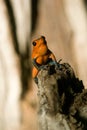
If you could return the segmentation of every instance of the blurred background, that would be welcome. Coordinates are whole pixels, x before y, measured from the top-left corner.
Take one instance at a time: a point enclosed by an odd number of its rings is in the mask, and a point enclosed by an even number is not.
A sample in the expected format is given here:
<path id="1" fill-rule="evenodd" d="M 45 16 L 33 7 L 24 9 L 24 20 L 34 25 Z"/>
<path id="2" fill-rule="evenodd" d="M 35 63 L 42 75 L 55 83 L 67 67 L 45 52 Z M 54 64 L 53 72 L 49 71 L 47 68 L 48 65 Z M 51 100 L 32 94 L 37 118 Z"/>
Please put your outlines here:
<path id="1" fill-rule="evenodd" d="M 56 56 L 57 60 L 62 59 L 62 62 L 67 62 L 74 68 L 75 74 L 80 78 L 78 79 L 83 80 L 86 89 L 87 87 L 87 0 L 0 0 L 0 130 L 38 130 L 37 119 L 37 104 L 38 106 L 37 89 L 38 89 L 36 85 L 33 81 L 31 75 L 32 66 L 31 61 L 31 56 L 32 48 L 31 44 L 34 39 L 39 37 L 43 34 L 46 38 L 49 47 Z"/>

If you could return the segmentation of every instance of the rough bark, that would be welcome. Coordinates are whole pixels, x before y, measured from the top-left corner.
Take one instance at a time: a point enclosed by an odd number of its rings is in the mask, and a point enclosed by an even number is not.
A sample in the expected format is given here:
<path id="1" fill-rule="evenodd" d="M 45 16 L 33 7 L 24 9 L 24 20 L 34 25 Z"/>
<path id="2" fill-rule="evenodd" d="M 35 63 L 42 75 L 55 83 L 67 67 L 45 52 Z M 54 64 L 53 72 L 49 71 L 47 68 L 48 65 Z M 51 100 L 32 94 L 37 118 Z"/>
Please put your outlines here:
<path id="1" fill-rule="evenodd" d="M 54 67 L 56 66 L 50 66 L 46 65 L 45 68 L 40 71 L 38 75 L 38 96 L 39 100 L 38 113 L 39 129 L 42 130 L 84 130 L 82 129 L 86 130 L 87 128 L 87 116 L 86 112 L 87 106 L 87 90 L 85 90 L 82 82 L 76 77 L 74 72 L 72 68 L 69 64 L 66 63 L 60 64 L 58 68 Z"/>
<path id="2" fill-rule="evenodd" d="M 14 129 L 12 130 L 19 129 L 20 123 L 20 112 L 19 99 L 21 90 L 20 86 L 21 86 L 20 76 L 20 72 L 19 70 L 20 66 L 19 64 L 19 60 L 15 52 L 13 44 L 13 38 L 11 34 L 10 25 L 8 18 L 9 17 L 6 6 L 4 1 L 1 0 L 0 3 L 0 28 L 1 32 L 0 37 L 0 55 L 1 65 L 2 75 L 0 75 L 2 80 L 2 84 L 0 84 L 0 88 L 2 89 L 1 94 L 2 92 L 0 99 L 2 99 L 1 103 L 3 102 L 2 106 L 0 107 L 4 109 L 0 112 L 4 114 L 2 115 L 4 116 L 0 115 L 1 120 L 3 120 L 1 126 L 2 124 L 2 130 L 4 129 L 9 130 Z"/>
<path id="3" fill-rule="evenodd" d="M 9 0 L 0 0 L 0 130 L 20 130 L 21 116 L 20 101 L 19 101 L 21 93 L 21 89 L 24 82 L 21 82 L 21 76 L 23 80 L 23 81 L 28 82 L 29 76 L 28 70 L 30 69 L 29 66 L 29 49 L 30 31 L 30 15 L 29 15 L 27 14 L 29 10 L 29 14 L 30 14 L 29 5 L 30 7 L 30 1 L 27 0 L 27 4 L 25 1 L 25 0 L 22 1 L 23 3 L 20 1 L 15 1 L 15 3 L 11 3 L 11 1 Z M 24 17 L 20 18 L 20 14 L 21 13 L 22 13 Z M 27 23 L 29 22 L 28 26 L 25 22 L 24 24 L 25 18 Z M 25 10 L 19 9 L 23 7 L 23 8 Z M 27 6 L 25 9 L 25 3 Z M 28 74 L 26 74 L 26 69 L 27 71 Z M 18 9 L 16 6 L 17 3 Z M 25 86 L 28 88 L 28 85 Z M 20 13 L 16 13 L 19 12 L 21 12 Z M 24 80 L 26 79 L 27 81 Z M 17 16 L 17 20 L 16 18 Z M 20 27 L 19 25 L 20 23 Z"/>

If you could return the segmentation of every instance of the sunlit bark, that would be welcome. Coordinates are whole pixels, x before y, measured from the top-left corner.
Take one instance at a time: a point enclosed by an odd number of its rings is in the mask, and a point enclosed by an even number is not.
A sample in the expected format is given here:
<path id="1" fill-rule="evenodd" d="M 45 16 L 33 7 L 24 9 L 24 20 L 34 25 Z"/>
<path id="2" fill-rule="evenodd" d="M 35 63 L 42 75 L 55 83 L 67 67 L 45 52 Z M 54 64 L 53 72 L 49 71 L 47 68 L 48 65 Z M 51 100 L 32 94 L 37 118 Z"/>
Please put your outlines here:
<path id="1" fill-rule="evenodd" d="M 0 0 L 0 130 L 19 130 L 20 128 L 21 118 L 20 99 L 22 85 L 21 78 L 21 67 L 20 58 L 21 54 L 27 53 L 26 52 L 26 50 L 29 43 L 30 37 L 30 23 L 28 23 L 30 19 L 30 10 L 29 5 L 30 7 L 28 0 L 27 2 L 23 1 L 23 4 L 19 4 L 22 2 L 20 1 L 15 1 L 19 8 L 15 7 L 15 3 L 11 3 L 14 4 L 12 7 L 13 8 L 17 10 L 15 11 L 14 12 L 15 16 L 14 21 L 16 24 L 16 25 L 13 31 L 13 23 L 11 23 L 11 16 L 9 13 L 8 3 L 5 3 L 10 1 L 8 1 Z M 15 40 L 14 41 L 15 37 L 13 32 L 14 30 L 17 36 L 18 43 L 15 44 L 19 44 L 19 50 L 20 54 L 18 56 L 18 54 L 15 47 L 14 46 L 16 41 Z M 23 6 L 25 10 L 22 9 L 22 5 Z M 25 8 L 26 4 L 28 6 Z M 15 31 L 17 28 L 17 32 Z M 23 17 L 20 16 L 24 15 L 23 16 Z M 18 14 L 16 13 L 19 12 Z M 21 11 L 20 9 L 21 7 Z"/>
<path id="2" fill-rule="evenodd" d="M 27 44 L 29 44 L 30 38 L 31 28 L 30 24 L 31 26 L 31 18 L 30 20 L 31 16 L 31 0 L 25 0 L 27 1 L 23 0 L 9 0 L 11 1 L 14 14 L 16 27 L 17 28 L 16 33 L 17 31 L 17 38 L 18 40 L 20 53 L 24 54 L 25 53 L 26 53 Z"/>
<path id="3" fill-rule="evenodd" d="M 9 21 L 9 17 L 7 11 L 7 9 L 5 5 L 4 1 L 0 1 L 0 32 L 1 30 L 0 37 L 0 51 L 2 68 L 2 79 L 3 83 L 0 87 L 3 89 L 4 87 L 4 90 L 1 97 L 3 104 L 2 103 L 3 111 L 3 117 L 1 115 L 1 118 L 3 118 L 3 127 L 6 130 L 14 130 L 19 128 L 20 116 L 19 104 L 19 100 L 21 89 L 20 90 L 21 85 L 20 80 L 20 67 L 19 60 L 15 52 L 13 45 L 13 38 L 11 32 Z"/>
<path id="4" fill-rule="evenodd" d="M 78 70 L 79 77 L 83 80 L 85 86 L 87 87 L 87 23 L 86 12 L 84 4 L 83 6 L 83 1 L 81 0 L 64 0 L 65 2 L 65 8 L 68 19 L 71 25 L 72 29 L 74 33 L 74 38 L 73 42 L 74 50 L 72 51 L 76 52 L 74 54 L 76 58 Z"/>

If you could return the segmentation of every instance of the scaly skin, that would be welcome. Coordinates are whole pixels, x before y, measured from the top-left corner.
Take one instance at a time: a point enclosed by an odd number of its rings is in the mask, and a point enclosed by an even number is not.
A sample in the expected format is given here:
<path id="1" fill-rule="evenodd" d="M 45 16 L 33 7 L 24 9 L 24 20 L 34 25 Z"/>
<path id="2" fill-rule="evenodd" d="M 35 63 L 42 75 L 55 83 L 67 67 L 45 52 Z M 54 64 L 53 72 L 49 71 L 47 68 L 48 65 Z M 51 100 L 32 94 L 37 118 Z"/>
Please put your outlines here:
<path id="1" fill-rule="evenodd" d="M 34 78 L 36 78 L 39 71 L 41 67 L 41 66 L 46 65 L 49 61 L 48 62 L 49 58 L 53 61 L 53 62 L 57 64 L 57 63 L 56 59 L 54 55 L 48 48 L 47 43 L 44 36 L 41 36 L 41 37 L 37 39 L 32 42 L 33 47 L 32 56 L 33 65 L 32 76 Z"/>

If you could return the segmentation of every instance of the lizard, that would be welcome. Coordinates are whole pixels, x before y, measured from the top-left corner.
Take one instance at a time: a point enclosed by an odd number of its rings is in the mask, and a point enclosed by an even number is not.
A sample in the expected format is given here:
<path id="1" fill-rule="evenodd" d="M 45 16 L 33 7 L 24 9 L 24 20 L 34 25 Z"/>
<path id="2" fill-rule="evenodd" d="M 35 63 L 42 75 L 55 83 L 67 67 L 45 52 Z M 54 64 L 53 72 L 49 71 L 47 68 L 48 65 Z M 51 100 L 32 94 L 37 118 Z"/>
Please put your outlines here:
<path id="1" fill-rule="evenodd" d="M 54 64 L 57 66 L 58 65 L 55 55 L 53 53 L 48 47 L 46 39 L 44 36 L 39 37 L 41 38 L 35 39 L 32 43 L 33 47 L 32 54 L 32 64 L 33 62 L 32 76 L 36 83 L 37 83 L 37 77 L 38 73 L 42 67 L 43 69 L 44 67 L 44 65 L 49 64 L 47 63 Z"/>

